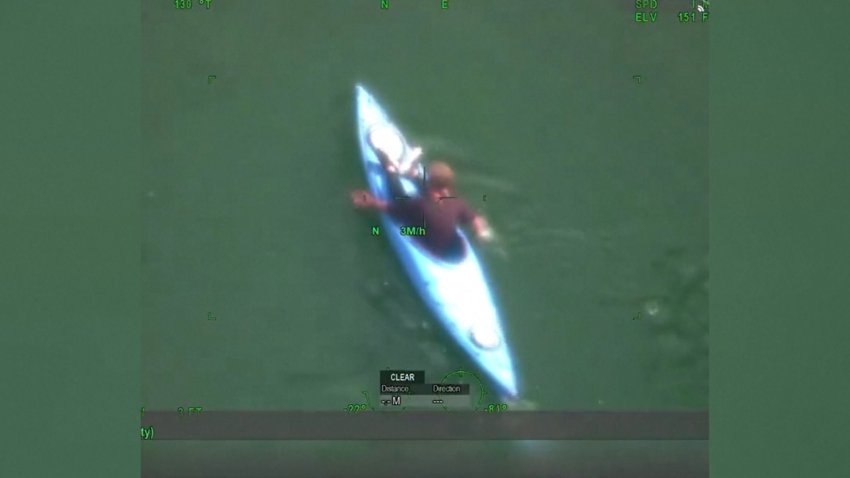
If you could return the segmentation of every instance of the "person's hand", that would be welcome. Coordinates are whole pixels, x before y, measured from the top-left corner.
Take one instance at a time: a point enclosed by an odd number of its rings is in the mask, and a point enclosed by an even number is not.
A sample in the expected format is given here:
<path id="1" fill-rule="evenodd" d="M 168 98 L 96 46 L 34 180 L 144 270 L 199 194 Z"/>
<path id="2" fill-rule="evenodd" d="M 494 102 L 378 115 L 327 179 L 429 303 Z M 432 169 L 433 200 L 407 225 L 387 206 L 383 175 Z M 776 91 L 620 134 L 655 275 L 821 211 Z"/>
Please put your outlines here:
<path id="1" fill-rule="evenodd" d="M 478 231 L 478 238 L 483 241 L 488 242 L 492 240 L 494 236 L 492 231 L 493 230 L 488 227 L 486 227 Z"/>
<path id="2" fill-rule="evenodd" d="M 364 208 L 372 206 L 375 202 L 375 198 L 369 191 L 365 190 L 356 190 L 351 192 L 351 199 L 354 206 L 360 208 Z"/>
<path id="3" fill-rule="evenodd" d="M 494 234 L 487 221 L 481 216 L 477 216 L 473 221 L 473 225 L 477 236 L 480 240 L 485 241 L 490 241 L 494 238 Z"/>

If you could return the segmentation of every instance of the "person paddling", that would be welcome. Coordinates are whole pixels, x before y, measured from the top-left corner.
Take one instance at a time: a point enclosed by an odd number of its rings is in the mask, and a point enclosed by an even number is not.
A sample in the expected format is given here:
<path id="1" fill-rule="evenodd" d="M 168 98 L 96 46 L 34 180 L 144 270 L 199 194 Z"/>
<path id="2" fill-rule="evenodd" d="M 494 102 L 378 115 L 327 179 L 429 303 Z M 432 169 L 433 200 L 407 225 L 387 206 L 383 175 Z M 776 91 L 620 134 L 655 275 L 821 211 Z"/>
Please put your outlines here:
<path id="1" fill-rule="evenodd" d="M 418 197 L 411 197 L 406 195 L 401 184 L 400 176 L 395 166 L 384 152 L 376 149 L 376 154 L 387 172 L 392 199 L 388 201 L 380 200 L 366 190 L 356 190 L 351 193 L 351 200 L 356 207 L 364 209 L 376 209 L 387 213 L 405 226 L 425 226 L 426 232 L 420 239 L 427 249 L 438 256 L 444 256 L 450 253 L 460 240 L 457 229 L 460 224 L 471 227 L 479 239 L 488 240 L 492 238 L 492 232 L 485 218 L 471 209 L 465 200 L 457 196 L 454 188 L 455 180 L 455 173 L 448 164 L 439 160 L 431 162 L 427 168 L 427 180 Z"/>

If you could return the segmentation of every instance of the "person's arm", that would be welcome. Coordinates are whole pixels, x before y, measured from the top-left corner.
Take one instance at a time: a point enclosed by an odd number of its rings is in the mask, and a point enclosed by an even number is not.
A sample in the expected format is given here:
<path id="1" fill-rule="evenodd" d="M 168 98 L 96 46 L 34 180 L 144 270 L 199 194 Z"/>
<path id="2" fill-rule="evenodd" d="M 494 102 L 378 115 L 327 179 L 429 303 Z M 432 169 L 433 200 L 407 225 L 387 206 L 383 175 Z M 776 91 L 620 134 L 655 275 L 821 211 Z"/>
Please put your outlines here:
<path id="1" fill-rule="evenodd" d="M 478 238 L 484 240 L 490 240 L 493 236 L 492 230 L 484 217 L 476 214 L 472 221 L 472 225 Z"/>
<path id="2" fill-rule="evenodd" d="M 389 203 L 373 196 L 369 191 L 363 190 L 356 190 L 351 192 L 351 198 L 354 205 L 359 208 L 366 208 L 375 209 L 386 212 L 389 207 Z"/>
<path id="3" fill-rule="evenodd" d="M 488 240 L 492 238 L 493 234 L 486 219 L 483 216 L 476 213 L 464 202 L 461 207 L 461 212 L 460 217 L 462 222 L 470 225 L 474 231 L 477 237 L 481 240 Z"/>

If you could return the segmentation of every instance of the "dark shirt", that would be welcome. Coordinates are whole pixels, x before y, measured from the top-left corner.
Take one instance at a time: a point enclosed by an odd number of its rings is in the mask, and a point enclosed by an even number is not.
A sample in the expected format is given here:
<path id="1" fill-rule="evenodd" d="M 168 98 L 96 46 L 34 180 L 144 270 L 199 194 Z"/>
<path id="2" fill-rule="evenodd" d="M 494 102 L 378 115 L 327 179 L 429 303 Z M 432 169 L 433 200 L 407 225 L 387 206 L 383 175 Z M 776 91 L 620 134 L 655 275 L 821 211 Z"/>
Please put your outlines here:
<path id="1" fill-rule="evenodd" d="M 404 226 L 425 227 L 425 234 L 419 238 L 428 249 L 438 255 L 450 250 L 459 237 L 456 230 L 459 224 L 470 225 L 476 215 L 464 200 L 459 198 L 444 198 L 436 201 L 423 197 L 415 197 L 410 199 L 401 198 L 394 200 L 389 207 L 389 214 Z"/>

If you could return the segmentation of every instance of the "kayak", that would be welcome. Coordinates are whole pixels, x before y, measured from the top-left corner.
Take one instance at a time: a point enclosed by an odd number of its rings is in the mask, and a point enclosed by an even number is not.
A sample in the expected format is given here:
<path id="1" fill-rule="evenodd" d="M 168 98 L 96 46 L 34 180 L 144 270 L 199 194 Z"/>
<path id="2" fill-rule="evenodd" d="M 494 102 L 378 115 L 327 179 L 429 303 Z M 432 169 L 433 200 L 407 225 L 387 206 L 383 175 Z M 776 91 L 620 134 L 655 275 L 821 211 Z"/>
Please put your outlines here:
<path id="1" fill-rule="evenodd" d="M 459 228 L 459 245 L 457 253 L 445 258 L 437 257 L 420 245 L 415 235 L 405 234 L 402 225 L 383 212 L 380 217 L 387 236 L 417 292 L 442 326 L 500 390 L 500 395 L 515 398 L 519 393 L 511 352 L 505 338 L 502 323 L 482 266 L 466 234 Z M 370 189 L 373 195 L 385 201 L 392 200 L 385 168 L 381 165 L 373 147 L 383 150 L 399 171 L 406 171 L 417 165 L 419 150 L 411 148 L 403 134 L 374 97 L 361 85 L 356 85 L 356 116 L 361 157 Z M 401 182 L 407 195 L 411 197 L 419 196 L 416 180 L 403 175 Z"/>

